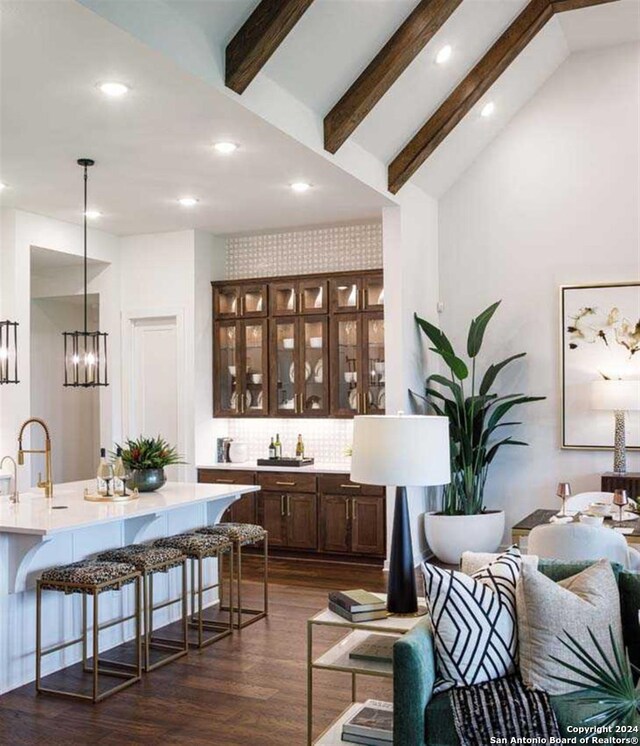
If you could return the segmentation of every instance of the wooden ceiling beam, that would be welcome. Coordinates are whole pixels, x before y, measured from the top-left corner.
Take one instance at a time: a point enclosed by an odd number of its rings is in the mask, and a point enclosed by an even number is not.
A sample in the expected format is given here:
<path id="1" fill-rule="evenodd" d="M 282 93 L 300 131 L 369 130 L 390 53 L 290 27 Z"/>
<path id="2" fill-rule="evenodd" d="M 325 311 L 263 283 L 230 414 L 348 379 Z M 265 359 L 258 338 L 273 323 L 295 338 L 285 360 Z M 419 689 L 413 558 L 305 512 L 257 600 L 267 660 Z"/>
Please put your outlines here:
<path id="1" fill-rule="evenodd" d="M 327 151 L 335 153 L 359 125 L 402 73 L 448 19 L 463 0 L 421 0 L 376 56 L 327 115 L 324 120 L 324 146 Z"/>
<path id="2" fill-rule="evenodd" d="M 241 95 L 310 6 L 314 0 L 261 0 L 249 17 L 227 46 L 225 53 L 225 85 Z"/>
<path id="3" fill-rule="evenodd" d="M 399 190 L 486 92 L 553 15 L 553 8 L 548 0 L 531 0 L 523 10 L 481 59 L 390 164 L 388 172 L 388 188 L 395 195 Z"/>
<path id="4" fill-rule="evenodd" d="M 519 15 L 493 45 L 390 164 L 388 170 L 388 189 L 395 195 L 489 89 L 556 12 L 561 12 L 616 1 L 612 0 L 531 0 Z"/>

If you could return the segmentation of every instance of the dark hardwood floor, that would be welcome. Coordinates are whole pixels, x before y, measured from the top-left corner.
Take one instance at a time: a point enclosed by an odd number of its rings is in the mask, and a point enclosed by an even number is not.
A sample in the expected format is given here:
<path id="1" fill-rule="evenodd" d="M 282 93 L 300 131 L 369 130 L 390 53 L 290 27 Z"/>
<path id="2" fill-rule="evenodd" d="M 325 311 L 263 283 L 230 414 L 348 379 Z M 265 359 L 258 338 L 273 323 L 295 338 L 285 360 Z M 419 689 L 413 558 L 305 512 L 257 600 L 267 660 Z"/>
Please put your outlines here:
<path id="1" fill-rule="evenodd" d="M 206 744 L 210 746 L 303 746 L 306 735 L 306 620 L 326 604 L 327 589 L 363 587 L 369 590 L 384 590 L 385 580 L 381 569 L 375 566 L 279 559 L 270 561 L 270 616 L 200 652 L 192 651 L 188 656 L 144 676 L 142 682 L 96 705 L 37 694 L 31 684 L 0 697 L 0 745 L 15 746 L 38 744 L 119 744 Z M 316 734 L 345 708 L 350 699 L 350 675 L 322 671 L 314 673 Z M 358 697 L 391 698 L 389 681 L 360 677 Z M 260 586 L 252 580 L 247 584 L 246 603 L 259 604 Z M 243 564 L 246 578 L 259 577 L 257 559 L 249 556 Z M 327 628 L 318 634 L 319 646 L 342 636 Z"/>

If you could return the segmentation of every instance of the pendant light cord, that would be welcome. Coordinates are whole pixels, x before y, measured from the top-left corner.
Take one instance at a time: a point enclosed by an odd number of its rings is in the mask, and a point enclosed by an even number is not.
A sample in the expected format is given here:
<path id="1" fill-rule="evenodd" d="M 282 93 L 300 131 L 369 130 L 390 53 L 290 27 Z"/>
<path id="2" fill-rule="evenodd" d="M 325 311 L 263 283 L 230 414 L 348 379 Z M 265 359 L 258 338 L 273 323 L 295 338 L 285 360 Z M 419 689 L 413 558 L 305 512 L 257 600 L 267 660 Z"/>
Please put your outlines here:
<path id="1" fill-rule="evenodd" d="M 84 165 L 84 202 L 83 225 L 84 258 L 84 323 L 85 343 L 86 345 L 87 323 L 87 192 L 88 172 L 87 165 Z"/>

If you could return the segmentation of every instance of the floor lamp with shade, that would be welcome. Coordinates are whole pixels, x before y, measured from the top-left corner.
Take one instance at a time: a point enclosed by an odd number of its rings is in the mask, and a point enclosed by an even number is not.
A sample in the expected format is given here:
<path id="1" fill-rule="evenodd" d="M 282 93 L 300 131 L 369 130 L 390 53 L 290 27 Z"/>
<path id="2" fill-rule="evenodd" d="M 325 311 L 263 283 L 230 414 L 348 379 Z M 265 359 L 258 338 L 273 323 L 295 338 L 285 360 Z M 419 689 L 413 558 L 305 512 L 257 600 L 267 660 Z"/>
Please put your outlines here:
<path id="1" fill-rule="evenodd" d="M 400 413 L 396 415 L 370 415 L 354 417 L 353 453 L 350 478 L 355 482 L 396 487 L 395 507 L 392 533 L 388 583 L 387 610 L 395 615 L 414 615 L 422 613 L 418 608 L 409 514 L 406 488 L 446 484 L 450 482 L 449 418 L 440 416 L 408 415 Z"/>

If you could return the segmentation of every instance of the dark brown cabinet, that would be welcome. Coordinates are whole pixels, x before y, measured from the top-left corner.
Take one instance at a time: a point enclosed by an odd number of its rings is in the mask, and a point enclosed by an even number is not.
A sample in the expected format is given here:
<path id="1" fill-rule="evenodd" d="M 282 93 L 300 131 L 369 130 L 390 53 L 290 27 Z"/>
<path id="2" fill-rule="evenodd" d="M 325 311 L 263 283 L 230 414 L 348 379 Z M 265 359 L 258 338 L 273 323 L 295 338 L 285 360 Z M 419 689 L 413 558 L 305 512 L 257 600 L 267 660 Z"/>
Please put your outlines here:
<path id="1" fill-rule="evenodd" d="M 216 323 L 214 329 L 214 413 L 219 416 L 233 417 L 238 416 L 260 417 L 268 415 L 268 319 L 254 319 L 237 321 L 221 321 Z"/>
<path id="2" fill-rule="evenodd" d="M 268 313 L 268 297 L 267 284 L 263 282 L 247 282 L 240 284 L 216 284 L 213 288 L 214 317 L 216 320 L 227 319 L 259 317 L 266 317 Z"/>
<path id="3" fill-rule="evenodd" d="M 328 371 L 328 320 L 326 316 L 308 316 L 292 318 L 278 318 L 271 321 L 270 357 L 271 403 L 273 416 L 327 417 L 330 413 Z"/>
<path id="4" fill-rule="evenodd" d="M 255 472 L 231 469 L 198 469 L 198 482 L 225 484 L 258 484 L 262 491 L 244 497 L 234 503 L 224 514 L 223 521 L 258 523 L 269 531 L 269 546 L 277 551 L 297 551 L 307 553 L 340 555 L 345 559 L 366 556 L 384 559 L 386 544 L 386 523 L 385 488 L 351 482 L 347 474 L 324 474 L 285 472 Z"/>
<path id="5" fill-rule="evenodd" d="M 233 484 L 255 484 L 256 478 L 254 472 L 238 470 L 220 470 L 198 469 L 198 482 L 204 483 L 228 485 Z M 231 505 L 222 516 L 222 522 L 257 523 L 257 492 L 242 497 Z"/>
<path id="6" fill-rule="evenodd" d="M 385 369 L 384 346 L 384 292 L 382 271 L 369 271 L 265 280 L 250 280 L 227 283 L 213 283 L 214 345 L 213 383 L 214 387 L 214 416 L 231 417 L 250 417 L 271 415 L 279 417 L 351 417 L 357 414 L 384 412 Z"/>
<path id="7" fill-rule="evenodd" d="M 386 504 L 383 487 L 355 484 L 342 475 L 320 475 L 318 484 L 320 505 L 319 516 L 320 538 L 320 550 L 329 553 L 384 556 L 386 543 Z"/>

